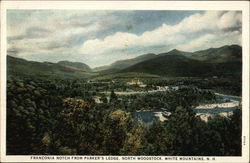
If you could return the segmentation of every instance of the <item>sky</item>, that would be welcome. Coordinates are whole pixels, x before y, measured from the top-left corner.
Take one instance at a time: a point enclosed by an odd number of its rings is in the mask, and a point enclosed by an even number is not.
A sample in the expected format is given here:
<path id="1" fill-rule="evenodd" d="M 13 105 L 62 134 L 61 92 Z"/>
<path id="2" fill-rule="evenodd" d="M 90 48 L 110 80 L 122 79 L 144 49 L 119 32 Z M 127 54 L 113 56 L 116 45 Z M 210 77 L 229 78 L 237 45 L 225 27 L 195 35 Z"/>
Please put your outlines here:
<path id="1" fill-rule="evenodd" d="M 192 52 L 209 48 L 214 47 L 214 48 L 226 45 L 236 44 L 241 45 L 242 29 L 242 13 L 239 11 L 203 11 L 147 10 L 7 10 L 7 54 L 12 56 L 40 62 L 46 61 L 51 62 L 57 62 L 63 60 L 68 60 L 74 62 L 82 62 L 88 64 L 91 68 L 110 64 L 118 60 L 133 58 L 148 53 L 153 53 L 157 54 L 167 52 L 173 49 Z"/>

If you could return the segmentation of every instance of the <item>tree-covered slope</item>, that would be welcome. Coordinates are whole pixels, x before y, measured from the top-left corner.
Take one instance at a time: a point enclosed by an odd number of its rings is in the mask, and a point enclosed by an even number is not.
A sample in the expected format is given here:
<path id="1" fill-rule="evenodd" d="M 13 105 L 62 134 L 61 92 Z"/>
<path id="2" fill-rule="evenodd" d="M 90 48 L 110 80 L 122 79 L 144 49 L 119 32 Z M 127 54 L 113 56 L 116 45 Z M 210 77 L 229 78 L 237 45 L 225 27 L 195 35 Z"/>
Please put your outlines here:
<path id="1" fill-rule="evenodd" d="M 238 76 L 242 74 L 242 51 L 241 47 L 237 45 L 227 46 L 229 45 L 218 48 L 211 48 L 206 50 L 194 52 L 195 53 L 179 51 L 175 49 L 169 52 L 160 54 L 156 57 L 152 59 L 145 61 L 141 62 L 123 70 L 120 72 L 140 72 L 160 75 L 165 76 L 177 77 L 180 76 L 184 77 L 193 76 L 233 76 L 237 75 Z"/>
<path id="2" fill-rule="evenodd" d="M 62 66 L 77 70 L 82 71 L 91 72 L 91 68 L 86 64 L 79 62 L 62 61 L 58 61 L 60 62 L 56 63 Z"/>
<path id="3" fill-rule="evenodd" d="M 216 75 L 217 76 L 228 76 L 240 75 L 241 73 L 241 66 L 242 68 L 241 62 L 237 61 L 228 62 L 220 63 L 211 63 L 203 61 L 196 60 L 180 55 L 165 55 L 143 62 L 139 63 L 135 65 L 121 71 L 122 72 L 140 72 L 160 75 L 164 76 L 175 77 L 181 77 L 212 76 Z"/>
<path id="4" fill-rule="evenodd" d="M 42 62 L 44 63 L 32 61 L 28 61 L 24 59 L 16 58 L 11 56 L 7 56 L 7 75 L 19 76 L 23 76 L 23 77 L 27 76 L 40 77 L 55 77 L 68 78 L 75 77 L 84 78 L 90 75 L 90 74 L 85 72 L 85 71 L 73 68 L 63 66 L 59 64 L 47 62 Z"/>
<path id="5" fill-rule="evenodd" d="M 122 69 L 124 69 L 136 64 L 153 58 L 157 56 L 156 55 L 151 53 L 147 54 L 145 54 L 138 57 L 132 58 L 133 59 L 119 60 L 117 61 L 108 66 L 103 66 L 95 68 L 94 71 L 98 71 L 105 74 L 111 72 L 116 72 Z"/>
<path id="6" fill-rule="evenodd" d="M 213 63 L 221 63 L 238 61 L 241 62 L 242 58 L 242 48 L 238 45 L 227 45 L 217 48 L 212 48 L 200 51 L 195 52 L 190 55 L 191 58 L 203 61 L 205 61 Z"/>

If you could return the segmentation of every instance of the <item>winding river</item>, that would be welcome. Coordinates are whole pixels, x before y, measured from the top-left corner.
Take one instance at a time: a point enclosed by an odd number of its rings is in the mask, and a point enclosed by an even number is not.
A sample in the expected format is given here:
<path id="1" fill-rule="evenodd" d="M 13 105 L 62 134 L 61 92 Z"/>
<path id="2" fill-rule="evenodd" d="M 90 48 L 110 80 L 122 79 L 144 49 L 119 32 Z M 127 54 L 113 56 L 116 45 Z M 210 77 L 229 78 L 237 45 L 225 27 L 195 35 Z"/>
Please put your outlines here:
<path id="1" fill-rule="evenodd" d="M 237 109 L 240 109 L 241 97 L 227 95 L 221 94 L 216 93 L 217 96 L 220 96 L 225 99 L 229 100 L 231 101 L 226 103 L 222 103 L 207 105 L 201 105 L 193 109 L 198 114 L 210 114 L 227 113 L 232 112 Z M 162 115 L 163 113 L 167 113 L 166 110 L 162 109 L 161 110 L 149 111 L 147 111 L 133 112 L 132 115 L 133 118 L 138 119 L 142 121 L 147 124 L 149 124 L 153 123 L 154 120 L 158 118 L 162 121 L 164 121 L 164 117 Z"/>

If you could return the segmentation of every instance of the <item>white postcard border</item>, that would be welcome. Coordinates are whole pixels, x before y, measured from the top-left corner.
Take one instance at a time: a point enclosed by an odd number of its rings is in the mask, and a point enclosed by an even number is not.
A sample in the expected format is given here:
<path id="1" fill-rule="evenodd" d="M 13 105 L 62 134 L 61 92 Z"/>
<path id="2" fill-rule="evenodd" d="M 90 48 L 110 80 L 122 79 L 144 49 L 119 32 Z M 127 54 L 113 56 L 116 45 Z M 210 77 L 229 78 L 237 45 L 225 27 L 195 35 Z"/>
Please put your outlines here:
<path id="1" fill-rule="evenodd" d="M 153 161 L 162 162 L 182 162 L 184 161 L 179 159 L 183 156 L 159 156 L 164 160 L 159 161 L 155 160 L 123 160 L 121 156 L 116 156 L 121 160 L 106 160 L 109 156 L 98 156 L 104 158 L 104 160 L 100 159 L 98 160 L 86 159 L 80 160 L 70 159 L 62 160 L 58 159 L 52 160 L 48 159 L 32 159 L 33 156 L 28 155 L 26 156 L 20 155 L 10 156 L 6 156 L 6 105 L 6 53 L 7 49 L 6 24 L 6 13 L 7 9 L 75 9 L 102 10 L 106 9 L 111 10 L 241 10 L 243 14 L 242 22 L 242 41 L 243 63 L 243 73 L 242 77 L 243 81 L 242 98 L 243 109 L 242 114 L 242 123 L 243 121 L 242 130 L 242 157 L 223 157 L 211 156 L 207 157 L 199 156 L 190 157 L 184 156 L 183 157 L 191 160 L 184 160 L 187 162 L 249 162 L 249 2 L 245 1 L 172 1 L 101 1 L 2 1 L 1 4 L 1 113 L 1 158 L 0 162 L 105 162 L 103 161 L 112 162 L 155 162 Z M 177 157 L 178 160 L 170 160 L 171 157 Z M 203 158 L 205 160 L 195 160 L 193 159 Z M 131 156 L 135 158 L 144 156 Z M 71 156 L 61 156 L 62 157 L 73 157 Z M 50 156 L 55 158 L 60 156 Z M 41 157 L 50 157 L 41 155 Z M 169 158 L 169 161 L 164 159 Z"/>

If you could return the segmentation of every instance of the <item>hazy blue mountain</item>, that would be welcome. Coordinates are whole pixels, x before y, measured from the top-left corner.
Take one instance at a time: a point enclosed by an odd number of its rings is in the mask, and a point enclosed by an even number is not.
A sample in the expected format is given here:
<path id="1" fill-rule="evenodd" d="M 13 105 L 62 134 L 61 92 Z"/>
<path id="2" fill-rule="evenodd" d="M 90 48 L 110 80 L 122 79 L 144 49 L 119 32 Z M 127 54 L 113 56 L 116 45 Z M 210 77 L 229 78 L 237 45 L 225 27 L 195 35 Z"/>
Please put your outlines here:
<path id="1" fill-rule="evenodd" d="M 91 69 L 87 64 L 79 62 L 62 61 L 58 61 L 60 62 L 56 63 L 65 67 L 67 67 L 73 69 L 84 71 L 89 72 L 91 72 Z"/>
<path id="2" fill-rule="evenodd" d="M 123 69 L 127 68 L 140 62 L 142 62 L 153 58 L 157 56 L 156 55 L 152 53 L 148 53 L 150 54 L 145 54 L 137 57 L 135 58 L 123 60 L 119 60 L 115 62 L 108 66 L 103 66 L 95 68 L 94 71 L 100 71 L 102 73 L 116 72 Z"/>

